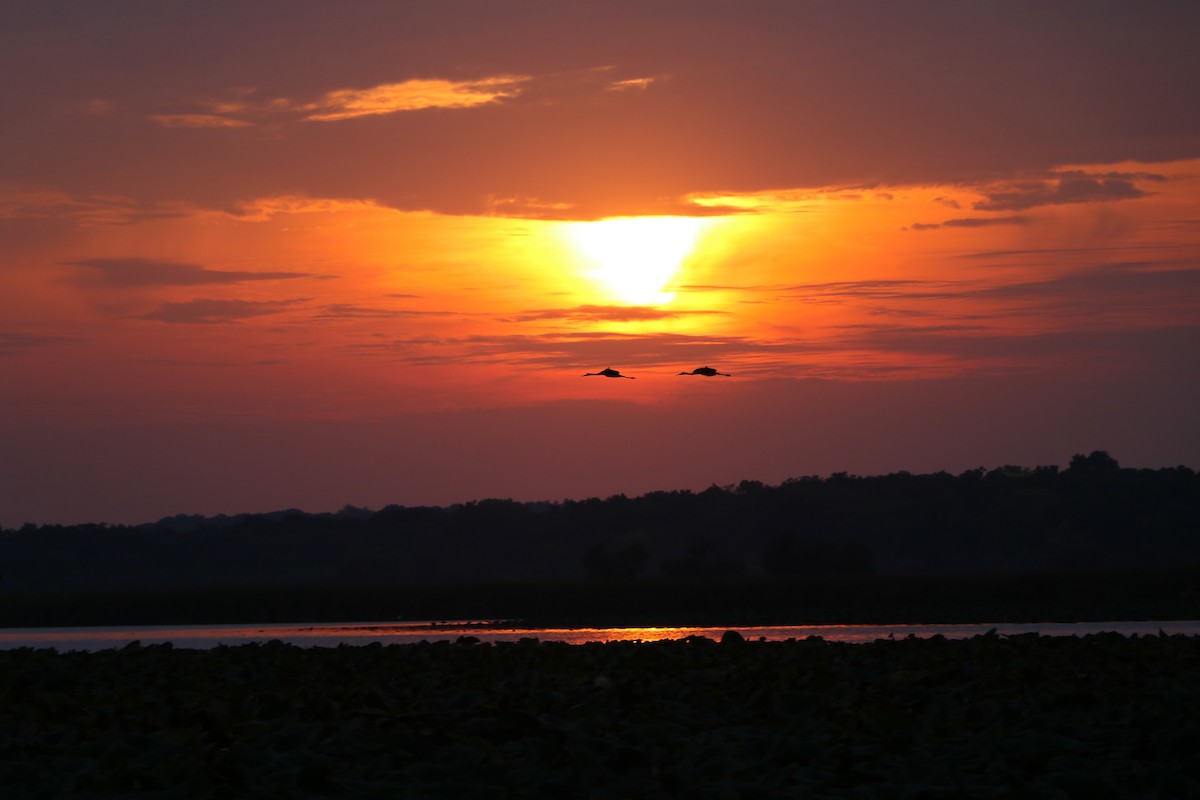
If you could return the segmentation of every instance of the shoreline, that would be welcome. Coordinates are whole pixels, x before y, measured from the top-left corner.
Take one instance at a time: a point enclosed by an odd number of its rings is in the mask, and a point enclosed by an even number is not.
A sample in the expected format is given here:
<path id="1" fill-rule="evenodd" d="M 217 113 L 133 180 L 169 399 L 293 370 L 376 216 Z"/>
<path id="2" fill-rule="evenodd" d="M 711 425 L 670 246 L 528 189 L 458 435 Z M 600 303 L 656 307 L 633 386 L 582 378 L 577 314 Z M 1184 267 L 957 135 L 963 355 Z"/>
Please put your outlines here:
<path id="1" fill-rule="evenodd" d="M 464 621 L 485 626 L 496 620 L 528 628 L 571 627 L 689 627 L 845 624 L 958 624 L 1200 619 L 1200 567 L 1178 569 L 917 575 L 899 574 L 814 576 L 785 580 L 750 578 L 710 580 L 568 581 L 525 581 L 449 584 L 278 586 L 215 586 L 124 590 L 117 588 L 0 592 L 0 628 L 101 626 L 105 625 L 323 623 L 350 620 L 402 622 L 406 619 L 422 622 Z"/>

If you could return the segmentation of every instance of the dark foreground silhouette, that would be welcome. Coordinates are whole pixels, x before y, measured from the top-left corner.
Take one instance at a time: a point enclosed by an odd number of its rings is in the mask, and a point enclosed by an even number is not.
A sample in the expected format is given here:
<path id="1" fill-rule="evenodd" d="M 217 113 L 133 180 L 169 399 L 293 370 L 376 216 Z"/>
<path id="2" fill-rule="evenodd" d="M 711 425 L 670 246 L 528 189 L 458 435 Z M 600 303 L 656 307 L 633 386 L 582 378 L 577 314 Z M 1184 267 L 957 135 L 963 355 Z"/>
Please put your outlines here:
<path id="1" fill-rule="evenodd" d="M 741 798 L 1184 798 L 1200 796 L 1200 761 L 1194 758 L 1200 718 L 1200 639 L 1192 637 L 1001 637 L 993 634 L 965 640 L 918 639 L 844 645 L 815 639 L 785 642 L 690 639 L 649 643 L 570 645 L 523 640 L 494 646 L 475 642 L 305 649 L 274 643 L 198 651 L 156 646 L 102 652 L 0 651 L 0 724 L 8 757 L 0 760 L 0 782 L 9 797 L 482 797 Z"/>

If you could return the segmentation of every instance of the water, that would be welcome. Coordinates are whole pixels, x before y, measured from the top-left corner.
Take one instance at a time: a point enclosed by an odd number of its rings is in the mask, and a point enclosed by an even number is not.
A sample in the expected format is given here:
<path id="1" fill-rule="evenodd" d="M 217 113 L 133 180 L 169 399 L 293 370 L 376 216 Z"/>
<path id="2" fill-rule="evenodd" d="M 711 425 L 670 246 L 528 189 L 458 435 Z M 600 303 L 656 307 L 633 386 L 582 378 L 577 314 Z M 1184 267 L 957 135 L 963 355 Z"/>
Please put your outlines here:
<path id="1" fill-rule="evenodd" d="M 303 647 L 335 647 L 340 645 L 405 644 L 456 640 L 465 635 L 486 642 L 513 642 L 526 638 L 577 644 L 614 641 L 651 641 L 698 636 L 718 640 L 730 627 L 543 628 L 525 629 L 468 623 L 354 622 L 342 623 L 258 625 L 155 626 L 0 629 L 0 649 L 52 648 L 62 652 L 119 649 L 135 641 L 148 645 L 170 642 L 174 647 L 200 649 L 277 641 Z M 1120 621 L 1079 623 L 868 625 L 755 626 L 732 628 L 748 640 L 778 641 L 818 636 L 828 641 L 862 643 L 891 638 L 942 636 L 955 639 L 973 637 L 994 629 L 999 635 L 1037 634 L 1047 636 L 1077 636 L 1105 632 L 1144 636 L 1167 634 L 1200 635 L 1200 621 Z"/>

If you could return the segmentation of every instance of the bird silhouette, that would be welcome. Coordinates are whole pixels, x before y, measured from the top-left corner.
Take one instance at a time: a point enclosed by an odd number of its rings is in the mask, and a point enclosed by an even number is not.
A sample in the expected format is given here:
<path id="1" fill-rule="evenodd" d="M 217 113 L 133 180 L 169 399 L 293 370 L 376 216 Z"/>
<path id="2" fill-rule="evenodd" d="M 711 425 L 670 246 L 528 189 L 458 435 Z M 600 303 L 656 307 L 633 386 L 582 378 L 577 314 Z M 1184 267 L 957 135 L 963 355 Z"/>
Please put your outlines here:
<path id="1" fill-rule="evenodd" d="M 680 372 L 679 375 L 701 375 L 709 377 L 719 375 L 728 377 L 732 375 L 726 373 L 722 373 L 706 365 L 705 367 L 697 368 L 689 372 Z"/>
<path id="2" fill-rule="evenodd" d="M 621 378 L 636 379 L 632 376 L 627 376 L 623 375 L 618 371 L 611 368 L 607 368 L 599 372 L 593 373 L 585 373 L 584 376 L 602 376 L 610 378 Z"/>

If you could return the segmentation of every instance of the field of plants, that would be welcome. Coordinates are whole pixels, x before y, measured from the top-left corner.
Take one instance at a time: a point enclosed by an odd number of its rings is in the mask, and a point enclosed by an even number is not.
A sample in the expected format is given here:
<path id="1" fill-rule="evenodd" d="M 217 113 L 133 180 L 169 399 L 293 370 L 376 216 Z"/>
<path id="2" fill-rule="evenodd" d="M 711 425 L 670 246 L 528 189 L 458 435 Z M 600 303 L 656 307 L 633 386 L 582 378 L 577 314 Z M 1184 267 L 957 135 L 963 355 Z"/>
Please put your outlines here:
<path id="1" fill-rule="evenodd" d="M 136 646 L 92 653 L 25 649 L 0 652 L 0 784 L 9 798 L 112 797 L 165 798 L 286 797 L 527 798 L 1176 798 L 1200 796 L 1200 766 L 1193 757 L 1200 730 L 1200 638 L 1178 636 L 1003 637 L 992 634 L 963 640 L 908 639 L 852 645 L 813 639 L 783 642 L 693 639 L 648 643 L 569 645 L 532 640 L 492 645 L 465 639 L 455 643 L 303 649 L 277 643 L 199 650 Z"/>

